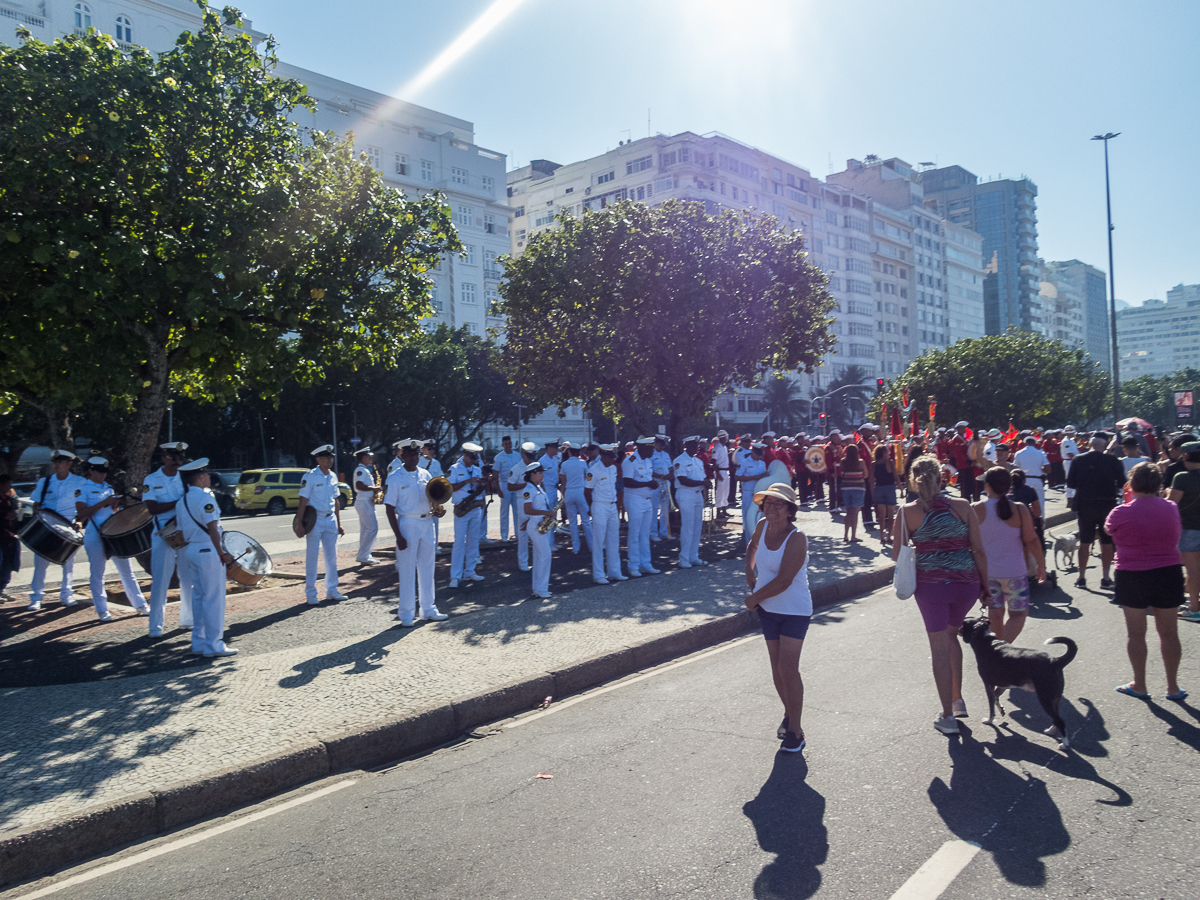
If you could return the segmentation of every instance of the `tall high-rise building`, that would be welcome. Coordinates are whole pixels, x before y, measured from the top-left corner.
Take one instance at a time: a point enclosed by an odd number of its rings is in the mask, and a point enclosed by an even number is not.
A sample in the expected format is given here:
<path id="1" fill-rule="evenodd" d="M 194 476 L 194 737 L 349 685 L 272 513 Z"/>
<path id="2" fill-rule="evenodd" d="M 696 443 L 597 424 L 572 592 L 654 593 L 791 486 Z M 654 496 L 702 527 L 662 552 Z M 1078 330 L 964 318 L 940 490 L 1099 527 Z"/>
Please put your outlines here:
<path id="1" fill-rule="evenodd" d="M 1185 368 L 1200 369 L 1200 285 L 1179 286 L 1168 291 L 1167 300 L 1150 299 L 1140 306 L 1118 309 L 1117 318 L 1120 381 L 1125 382 L 1144 375 L 1165 376 Z"/>
<path id="2" fill-rule="evenodd" d="M 982 236 L 986 276 L 983 285 L 985 325 L 988 334 L 1001 334 L 1011 326 L 1042 334 L 1048 333 L 1041 301 L 1036 219 L 1037 186 L 1029 179 L 1001 179 L 980 183 L 977 176 L 958 165 L 925 170 L 920 175 L 925 201 L 949 222 L 967 226 Z"/>
<path id="3" fill-rule="evenodd" d="M 1078 260 L 1046 262 L 1045 266 L 1050 271 L 1051 279 L 1060 289 L 1064 287 L 1079 300 L 1083 316 L 1084 333 L 1083 346 L 1093 361 L 1101 364 L 1105 371 L 1111 372 L 1111 320 L 1108 301 L 1106 275 L 1102 270 Z"/>
<path id="4" fill-rule="evenodd" d="M 1189 303 L 1192 301 L 1200 300 L 1200 284 L 1186 285 L 1180 284 L 1167 291 L 1167 303 Z"/>
<path id="5" fill-rule="evenodd" d="M 1040 263 L 1040 288 L 1039 292 L 1047 338 L 1060 341 L 1067 349 L 1086 348 L 1086 314 L 1084 298 L 1080 295 L 1071 279 L 1059 278 L 1055 269 L 1050 264 Z"/>

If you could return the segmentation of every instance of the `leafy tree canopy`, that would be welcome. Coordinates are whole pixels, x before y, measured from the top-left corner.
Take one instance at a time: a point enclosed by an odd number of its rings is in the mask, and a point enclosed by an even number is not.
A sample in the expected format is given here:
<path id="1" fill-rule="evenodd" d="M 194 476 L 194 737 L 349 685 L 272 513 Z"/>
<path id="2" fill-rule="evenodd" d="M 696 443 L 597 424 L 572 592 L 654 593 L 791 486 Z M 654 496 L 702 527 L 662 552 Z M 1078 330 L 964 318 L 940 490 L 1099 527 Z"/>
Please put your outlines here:
<path id="1" fill-rule="evenodd" d="M 1173 394 L 1176 390 L 1188 390 L 1200 392 L 1200 370 L 1189 367 L 1161 377 L 1146 375 L 1123 383 L 1120 387 L 1122 414 L 1143 418 L 1157 425 L 1162 425 L 1172 429 L 1186 425 L 1191 425 L 1193 420 L 1177 420 Z"/>
<path id="2" fill-rule="evenodd" d="M 578 217 L 563 213 L 555 228 L 534 236 L 522 257 L 505 259 L 506 275 L 499 312 L 508 317 L 502 362 L 514 383 L 538 405 L 563 407 L 577 401 L 616 420 L 626 418 L 641 431 L 650 431 L 647 409 L 662 413 L 671 424 L 699 417 L 720 390 L 733 385 L 753 385 L 770 370 L 810 370 L 832 346 L 828 315 L 835 302 L 826 292 L 824 275 L 808 262 L 800 234 L 780 230 L 774 218 L 730 211 L 710 217 L 702 204 L 670 201 L 657 208 L 627 201 Z"/>
<path id="3" fill-rule="evenodd" d="M 927 412 L 927 397 L 936 396 L 938 421 L 945 424 L 964 419 L 976 426 L 1005 428 L 1010 421 L 1020 428 L 1045 427 L 1087 422 L 1107 411 L 1109 377 L 1101 367 L 1088 359 L 1082 349 L 1068 349 L 1059 341 L 1052 341 L 1035 334 L 1010 328 L 1005 334 L 962 340 L 940 351 L 927 351 L 910 363 L 904 374 L 887 384 L 882 399 L 891 405 L 901 402 L 901 390 L 907 388 L 910 401 L 915 403 L 923 426 Z"/>
<path id="4" fill-rule="evenodd" d="M 328 365 L 361 366 L 384 360 L 416 333 L 419 319 L 431 313 L 427 271 L 444 251 L 461 249 L 447 207 L 437 193 L 408 202 L 352 151 L 352 143 L 315 132 L 307 143 L 289 116 L 298 107 L 312 108 L 302 84 L 272 76 L 273 45 L 260 52 L 248 35 L 234 31 L 241 14 L 227 7 L 220 17 L 200 0 L 204 25 L 157 59 L 140 48 L 124 55 L 112 38 L 93 31 L 45 45 L 24 34 L 20 48 L 0 48 L 0 300 L 6 328 L 0 339 L 0 368 L 7 393 L 71 408 L 99 395 L 131 412 L 119 453 L 138 476 L 146 470 L 172 385 L 184 395 L 225 402 L 246 386 L 269 396 L 290 380 L 311 384 Z"/>

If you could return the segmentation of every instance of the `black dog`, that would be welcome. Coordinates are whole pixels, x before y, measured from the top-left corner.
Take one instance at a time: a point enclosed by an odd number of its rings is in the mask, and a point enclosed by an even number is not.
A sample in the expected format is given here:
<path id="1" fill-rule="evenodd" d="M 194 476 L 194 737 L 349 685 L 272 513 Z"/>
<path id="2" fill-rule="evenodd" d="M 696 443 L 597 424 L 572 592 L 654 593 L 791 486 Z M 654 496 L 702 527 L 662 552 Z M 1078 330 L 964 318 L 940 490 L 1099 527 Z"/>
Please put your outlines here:
<path id="1" fill-rule="evenodd" d="M 1064 644 L 1068 651 L 1056 659 L 1046 652 L 1014 647 L 989 632 L 989 619 L 985 617 L 964 621 L 960 631 L 963 641 L 973 649 L 989 701 L 989 715 L 982 723 L 991 724 L 998 706 L 1002 717 L 1008 715 L 1000 702 L 999 693 L 1008 688 L 1021 688 L 1035 691 L 1039 701 L 1054 724 L 1045 733 L 1061 738 L 1060 750 L 1068 747 L 1068 738 L 1059 709 L 1065 686 L 1063 670 L 1077 655 L 1077 645 L 1069 638 L 1057 637 L 1046 640 L 1045 644 Z"/>

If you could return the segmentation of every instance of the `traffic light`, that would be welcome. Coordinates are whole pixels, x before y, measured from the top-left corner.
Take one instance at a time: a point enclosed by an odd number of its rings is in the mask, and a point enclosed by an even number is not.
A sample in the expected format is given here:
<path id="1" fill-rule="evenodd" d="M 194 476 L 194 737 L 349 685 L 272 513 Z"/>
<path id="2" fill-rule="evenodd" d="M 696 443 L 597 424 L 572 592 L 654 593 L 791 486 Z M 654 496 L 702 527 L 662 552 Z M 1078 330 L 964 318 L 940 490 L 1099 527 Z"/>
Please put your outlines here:
<path id="1" fill-rule="evenodd" d="M 884 388 L 885 379 L 881 378 L 877 378 L 876 382 L 877 386 L 877 394 L 881 394 Z"/>

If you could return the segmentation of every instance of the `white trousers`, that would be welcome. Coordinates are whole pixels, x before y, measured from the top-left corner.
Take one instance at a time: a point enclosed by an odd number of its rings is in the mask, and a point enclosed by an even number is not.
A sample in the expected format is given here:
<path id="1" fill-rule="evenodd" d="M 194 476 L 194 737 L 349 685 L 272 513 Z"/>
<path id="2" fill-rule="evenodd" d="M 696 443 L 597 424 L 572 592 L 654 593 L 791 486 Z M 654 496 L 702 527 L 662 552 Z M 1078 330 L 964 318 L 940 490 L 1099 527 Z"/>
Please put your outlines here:
<path id="1" fill-rule="evenodd" d="M 84 548 L 88 557 L 90 572 L 90 588 L 92 599 L 98 613 L 102 615 L 107 611 L 107 597 L 104 585 L 104 577 L 107 561 L 101 535 L 97 527 L 89 523 L 84 533 Z M 146 606 L 146 600 L 137 582 L 134 578 L 128 559 L 113 557 L 112 562 L 117 571 L 130 604 L 136 608 Z"/>
<path id="2" fill-rule="evenodd" d="M 360 525 L 359 536 L 359 546 L 357 556 L 357 561 L 366 562 L 370 558 L 376 542 L 379 528 L 375 505 L 372 498 L 373 495 L 368 493 L 355 502 L 355 510 L 358 516 Z"/>
<path id="3" fill-rule="evenodd" d="M 619 557 L 619 519 L 616 502 L 611 501 L 592 501 L 592 537 L 590 541 L 593 563 L 593 578 L 598 579 L 608 576 L 619 576 L 621 572 L 621 565 Z"/>
<path id="4" fill-rule="evenodd" d="M 435 547 L 435 519 L 431 517 L 397 516 L 400 532 L 407 543 L 406 549 L 396 551 L 396 565 L 399 581 L 398 614 L 402 621 L 410 621 L 414 616 L 414 604 L 418 601 L 421 614 L 427 614 L 436 611 L 434 579 Z"/>
<path id="5" fill-rule="evenodd" d="M 660 481 L 657 490 L 653 491 L 650 499 L 651 509 L 650 537 L 654 540 L 666 540 L 669 533 L 669 508 L 668 487 L 666 481 Z"/>
<path id="6" fill-rule="evenodd" d="M 41 602 L 44 596 L 44 588 L 47 570 L 52 563 L 34 553 L 34 572 L 31 583 L 31 601 Z M 67 602 L 73 598 L 73 568 L 76 553 L 62 567 L 62 576 L 59 594 L 60 600 Z"/>
<path id="7" fill-rule="evenodd" d="M 528 518 L 523 511 L 519 509 L 517 519 L 517 530 L 518 546 L 517 553 L 519 568 L 524 569 L 529 569 L 529 546 L 531 534 L 530 527 L 524 525 Z M 536 525 L 532 533 L 536 534 Z"/>
<path id="8" fill-rule="evenodd" d="M 639 496 L 635 491 L 625 490 L 625 506 L 628 518 L 627 551 L 627 560 L 629 571 L 634 572 L 651 568 L 650 536 L 653 525 L 652 519 L 653 513 L 652 501 L 649 497 Z"/>
<path id="9" fill-rule="evenodd" d="M 1043 517 L 1046 515 L 1045 487 L 1045 478 L 1036 478 L 1027 476 L 1027 485 L 1033 488 L 1037 494 L 1039 503 Z"/>
<path id="10" fill-rule="evenodd" d="M 149 629 L 163 630 L 164 626 L 166 602 L 171 577 L 178 570 L 180 595 L 179 626 L 183 628 L 193 628 L 193 603 L 192 578 L 188 571 L 186 548 L 177 550 L 169 546 L 155 533 L 152 537 L 151 556 L 152 580 L 150 602 Z"/>
<path id="11" fill-rule="evenodd" d="M 714 501 L 717 509 L 723 509 L 729 506 L 729 490 L 731 483 L 729 473 L 718 469 L 716 480 L 714 484 L 714 492 L 715 496 Z"/>
<path id="12" fill-rule="evenodd" d="M 530 536 L 532 555 L 532 589 L 534 593 L 549 593 L 549 582 L 551 566 L 553 531 L 543 535 L 536 532 L 536 519 L 530 519 L 530 526 L 534 529 Z"/>
<path id="13" fill-rule="evenodd" d="M 571 535 L 573 552 L 579 552 L 580 548 L 579 530 L 580 531 L 579 521 L 581 521 L 586 542 L 589 550 L 593 547 L 593 529 L 583 488 L 566 490 L 564 506 L 567 517 Z"/>
<path id="14" fill-rule="evenodd" d="M 1072 461 L 1073 460 L 1065 459 L 1063 460 L 1064 474 L 1064 483 L 1069 474 Z M 1065 490 L 1065 495 L 1067 498 L 1071 498 L 1075 496 L 1075 489 L 1067 486 Z"/>
<path id="15" fill-rule="evenodd" d="M 479 546 L 484 510 L 476 507 L 462 517 L 454 516 L 454 542 L 452 551 L 450 576 L 452 580 L 461 580 L 466 572 L 467 577 L 474 574 L 480 557 Z"/>
<path id="16" fill-rule="evenodd" d="M 519 513 L 519 508 L 522 501 L 523 486 L 515 491 L 510 491 L 506 484 L 502 489 L 500 496 L 500 535 L 502 540 L 508 541 L 510 533 L 510 521 L 513 526 L 513 533 L 516 534 L 520 524 Z"/>
<path id="17" fill-rule="evenodd" d="M 184 568 L 190 578 L 194 623 L 192 628 L 191 647 L 194 652 L 207 653 L 219 652 L 225 649 L 223 638 L 225 618 L 226 592 L 226 570 L 210 540 L 202 543 L 190 543 L 179 554 L 187 559 Z M 181 586 L 184 576 L 181 572 Z"/>
<path id="18" fill-rule="evenodd" d="M 319 515 L 313 529 L 306 537 L 306 582 L 305 591 L 307 600 L 317 599 L 316 581 L 318 572 L 318 557 L 323 555 L 324 565 L 324 587 L 326 598 L 338 592 L 339 581 L 337 559 L 338 522 L 334 515 Z"/>
<path id="19" fill-rule="evenodd" d="M 704 502 L 704 495 L 701 489 L 680 488 L 675 498 L 681 514 L 679 562 L 699 564 L 699 547 L 702 529 Z"/>

